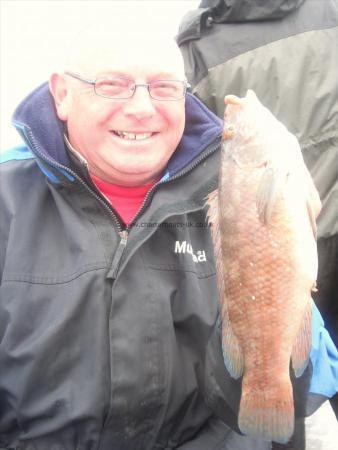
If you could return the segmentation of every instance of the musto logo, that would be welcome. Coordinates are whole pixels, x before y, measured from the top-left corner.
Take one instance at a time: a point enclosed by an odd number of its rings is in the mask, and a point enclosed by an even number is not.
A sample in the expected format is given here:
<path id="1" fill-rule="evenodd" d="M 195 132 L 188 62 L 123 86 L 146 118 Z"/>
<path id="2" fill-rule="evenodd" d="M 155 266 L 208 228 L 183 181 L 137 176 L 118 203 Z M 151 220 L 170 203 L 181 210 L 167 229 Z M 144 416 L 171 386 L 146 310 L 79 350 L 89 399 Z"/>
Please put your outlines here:
<path id="1" fill-rule="evenodd" d="M 181 253 L 186 254 L 186 253 L 191 255 L 192 259 L 195 263 L 202 262 L 206 262 L 206 255 L 204 250 L 199 250 L 195 252 L 194 251 L 191 245 L 185 241 L 176 241 L 175 244 L 175 248 L 174 252 L 177 254 Z"/>

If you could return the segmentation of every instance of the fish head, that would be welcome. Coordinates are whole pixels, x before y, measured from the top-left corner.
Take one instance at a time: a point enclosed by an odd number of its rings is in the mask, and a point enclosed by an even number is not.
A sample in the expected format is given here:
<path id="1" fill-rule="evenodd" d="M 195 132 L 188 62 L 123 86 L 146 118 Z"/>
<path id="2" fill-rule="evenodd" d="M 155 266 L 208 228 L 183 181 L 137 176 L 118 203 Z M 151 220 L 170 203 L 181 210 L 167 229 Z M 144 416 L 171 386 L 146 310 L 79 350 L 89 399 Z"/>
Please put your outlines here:
<path id="1" fill-rule="evenodd" d="M 258 168 L 266 165 L 271 161 L 275 160 L 278 153 L 281 149 L 278 141 L 278 137 L 281 133 L 285 133 L 285 128 L 259 100 L 256 95 L 252 90 L 248 90 L 246 96 L 242 98 L 232 95 L 227 95 L 224 100 L 225 104 L 223 140 L 223 149 L 226 155 L 232 159 L 241 167 L 247 167 Z"/>
<path id="2" fill-rule="evenodd" d="M 227 171 L 229 162 L 244 170 L 246 174 L 255 170 L 257 175 L 249 179 L 253 181 L 252 189 L 256 191 L 258 215 L 262 223 L 266 224 L 270 222 L 275 205 L 282 192 L 291 198 L 296 194 L 299 198 L 303 198 L 307 205 L 314 235 L 316 235 L 316 220 L 321 206 L 319 196 L 304 162 L 300 146 L 296 138 L 259 100 L 253 90 L 248 90 L 246 96 L 242 98 L 231 95 L 225 97 L 225 103 L 222 170 Z"/>

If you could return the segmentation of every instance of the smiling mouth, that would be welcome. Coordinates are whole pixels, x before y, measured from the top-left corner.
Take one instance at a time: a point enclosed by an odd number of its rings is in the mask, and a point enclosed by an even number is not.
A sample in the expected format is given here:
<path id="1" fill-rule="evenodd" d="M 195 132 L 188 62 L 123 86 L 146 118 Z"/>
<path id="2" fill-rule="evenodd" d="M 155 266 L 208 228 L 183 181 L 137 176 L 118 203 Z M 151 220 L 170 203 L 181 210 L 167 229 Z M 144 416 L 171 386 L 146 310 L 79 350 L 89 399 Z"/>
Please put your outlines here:
<path id="1" fill-rule="evenodd" d="M 145 140 L 150 138 L 156 134 L 158 134 L 153 132 L 145 133 L 134 133 L 116 130 L 112 130 L 112 133 L 121 138 L 127 140 Z"/>

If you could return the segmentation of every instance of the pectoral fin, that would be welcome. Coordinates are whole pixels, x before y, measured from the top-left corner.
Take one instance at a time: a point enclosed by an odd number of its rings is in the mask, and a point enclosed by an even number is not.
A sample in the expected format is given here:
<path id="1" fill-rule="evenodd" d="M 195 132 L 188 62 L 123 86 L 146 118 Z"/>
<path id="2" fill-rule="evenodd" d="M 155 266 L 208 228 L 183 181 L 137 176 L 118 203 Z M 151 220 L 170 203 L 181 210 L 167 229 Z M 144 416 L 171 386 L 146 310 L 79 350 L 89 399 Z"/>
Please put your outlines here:
<path id="1" fill-rule="evenodd" d="M 242 377 L 244 365 L 243 354 L 237 338 L 233 331 L 228 313 L 228 307 L 224 284 L 224 272 L 220 232 L 219 221 L 219 213 L 218 194 L 216 189 L 207 197 L 207 204 L 209 207 L 207 215 L 209 223 L 211 224 L 211 231 L 214 249 L 215 260 L 216 264 L 217 281 L 219 293 L 219 298 L 221 314 L 222 330 L 222 344 L 224 363 L 231 376 L 236 379 Z"/>
<path id="2" fill-rule="evenodd" d="M 258 213 L 260 221 L 265 225 L 269 223 L 271 219 L 272 214 L 276 201 L 281 193 L 285 185 L 287 178 L 287 173 L 285 169 L 276 169 L 271 166 L 267 166 L 262 176 L 260 184 L 257 191 L 257 196 L 256 200 Z"/>

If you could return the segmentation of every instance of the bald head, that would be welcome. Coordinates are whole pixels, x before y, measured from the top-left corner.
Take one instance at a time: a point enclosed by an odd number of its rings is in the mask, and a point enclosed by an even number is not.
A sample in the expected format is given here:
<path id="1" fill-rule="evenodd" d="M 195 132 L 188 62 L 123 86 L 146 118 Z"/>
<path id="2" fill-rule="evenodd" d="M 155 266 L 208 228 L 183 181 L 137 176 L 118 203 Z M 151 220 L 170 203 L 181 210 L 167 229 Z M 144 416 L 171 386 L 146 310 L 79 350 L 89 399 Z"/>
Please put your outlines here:
<path id="1" fill-rule="evenodd" d="M 66 69 L 79 72 L 89 77 L 95 77 L 99 73 L 113 70 L 117 72 L 123 67 L 129 66 L 134 68 L 138 65 L 153 69 L 155 65 L 160 72 L 174 74 L 177 79 L 185 80 L 183 57 L 174 39 L 163 33 L 154 24 L 132 19 L 125 20 L 111 19 L 92 24 L 81 32 L 75 40 L 67 58 Z"/>

